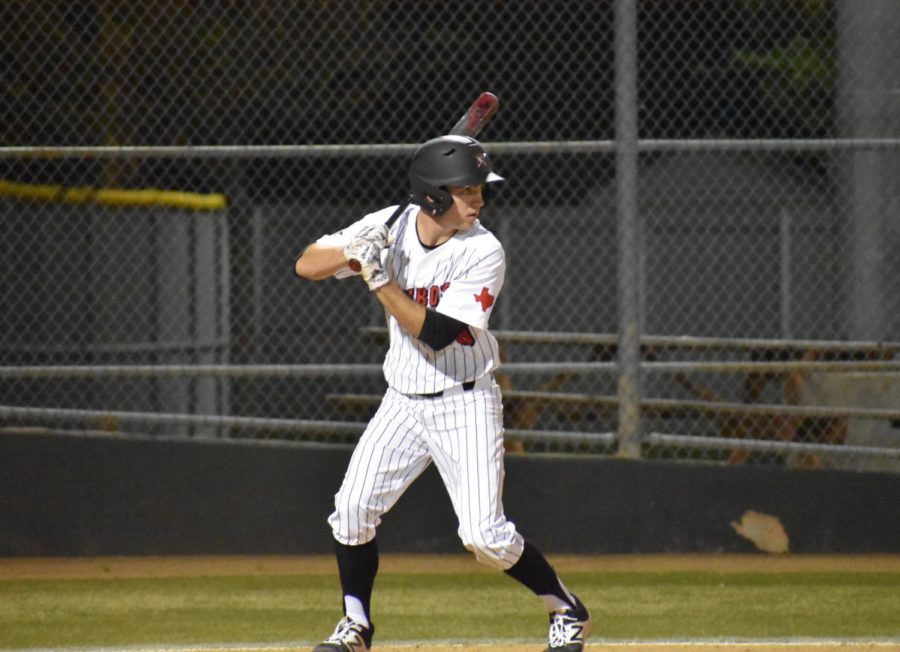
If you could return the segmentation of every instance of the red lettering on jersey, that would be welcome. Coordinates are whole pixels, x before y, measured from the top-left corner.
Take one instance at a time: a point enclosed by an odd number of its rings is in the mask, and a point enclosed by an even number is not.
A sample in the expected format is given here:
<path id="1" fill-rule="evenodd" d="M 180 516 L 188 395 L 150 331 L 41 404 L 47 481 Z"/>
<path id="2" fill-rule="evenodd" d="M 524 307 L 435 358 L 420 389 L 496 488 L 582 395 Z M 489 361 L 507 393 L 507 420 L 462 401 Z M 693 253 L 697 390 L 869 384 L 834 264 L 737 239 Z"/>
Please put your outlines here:
<path id="1" fill-rule="evenodd" d="M 468 327 L 460 331 L 456 338 L 457 342 L 465 346 L 473 346 L 475 343 L 475 338 Z"/>
<path id="2" fill-rule="evenodd" d="M 435 285 L 428 288 L 411 288 L 404 290 L 409 298 L 422 305 L 434 308 L 439 304 L 444 292 L 450 287 L 450 283 L 446 282 L 439 286 Z"/>
<path id="3" fill-rule="evenodd" d="M 487 287 L 483 287 L 483 288 L 480 294 L 473 295 L 475 299 L 475 301 L 481 304 L 483 312 L 487 312 L 488 309 L 494 304 L 495 298 L 489 292 Z"/>

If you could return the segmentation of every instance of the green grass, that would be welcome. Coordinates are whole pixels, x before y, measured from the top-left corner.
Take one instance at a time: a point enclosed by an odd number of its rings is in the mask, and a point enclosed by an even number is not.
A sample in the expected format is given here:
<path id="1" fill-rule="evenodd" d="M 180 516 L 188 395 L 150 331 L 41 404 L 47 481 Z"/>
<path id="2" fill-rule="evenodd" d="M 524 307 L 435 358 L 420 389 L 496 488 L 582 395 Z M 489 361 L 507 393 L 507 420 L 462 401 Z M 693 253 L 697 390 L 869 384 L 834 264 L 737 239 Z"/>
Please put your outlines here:
<path id="1" fill-rule="evenodd" d="M 337 578 L 326 575 L 268 576 L 0 581 L 0 648 L 239 642 L 315 641 L 330 633 L 339 610 Z M 715 573 L 681 572 L 567 572 L 566 583 L 594 610 L 597 637 L 619 639 L 741 637 L 890 638 L 900 637 L 900 573 Z M 545 619 L 539 600 L 504 575 L 475 572 L 450 574 L 384 573 L 377 580 L 373 610 L 380 640 L 457 640 L 544 639 Z"/>

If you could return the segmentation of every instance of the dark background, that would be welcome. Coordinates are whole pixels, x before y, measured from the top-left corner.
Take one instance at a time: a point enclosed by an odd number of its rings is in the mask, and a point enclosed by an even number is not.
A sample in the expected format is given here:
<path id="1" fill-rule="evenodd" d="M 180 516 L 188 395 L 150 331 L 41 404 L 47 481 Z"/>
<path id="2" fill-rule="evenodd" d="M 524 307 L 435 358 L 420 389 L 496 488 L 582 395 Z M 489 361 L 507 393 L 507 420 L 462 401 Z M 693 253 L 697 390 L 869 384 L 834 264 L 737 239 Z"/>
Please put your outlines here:
<path id="1" fill-rule="evenodd" d="M 31 556 L 332 553 L 333 542 L 326 520 L 349 458 L 350 448 L 301 445 L 34 435 L 3 435 L 0 445 L 0 556 Z M 817 470 L 813 471 L 627 461 L 615 459 L 509 455 L 504 496 L 506 513 L 524 535 L 548 553 L 635 553 L 754 552 L 754 544 L 736 534 L 730 525 L 750 509 L 777 517 L 788 533 L 792 553 L 900 553 L 900 475 Z M 431 467 L 385 518 L 378 532 L 380 549 L 386 552 L 462 552 L 455 517 L 436 471 Z"/>

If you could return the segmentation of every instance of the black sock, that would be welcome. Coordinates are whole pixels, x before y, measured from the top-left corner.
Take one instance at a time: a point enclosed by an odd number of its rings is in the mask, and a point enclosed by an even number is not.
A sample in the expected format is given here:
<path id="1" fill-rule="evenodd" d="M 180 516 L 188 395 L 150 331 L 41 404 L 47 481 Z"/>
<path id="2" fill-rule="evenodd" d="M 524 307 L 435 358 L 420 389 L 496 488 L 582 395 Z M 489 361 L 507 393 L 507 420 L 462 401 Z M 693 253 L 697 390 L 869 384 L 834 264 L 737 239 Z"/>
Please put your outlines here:
<path id="1" fill-rule="evenodd" d="M 366 616 L 369 620 L 371 597 L 379 563 L 378 551 L 375 539 L 363 545 L 353 546 L 344 545 L 336 541 L 336 556 L 343 595 L 350 595 L 358 599 L 363 606 Z"/>
<path id="2" fill-rule="evenodd" d="M 526 540 L 521 558 L 510 568 L 504 572 L 528 588 L 538 596 L 551 595 L 574 607 L 572 596 L 563 588 L 555 571 L 540 551 Z"/>

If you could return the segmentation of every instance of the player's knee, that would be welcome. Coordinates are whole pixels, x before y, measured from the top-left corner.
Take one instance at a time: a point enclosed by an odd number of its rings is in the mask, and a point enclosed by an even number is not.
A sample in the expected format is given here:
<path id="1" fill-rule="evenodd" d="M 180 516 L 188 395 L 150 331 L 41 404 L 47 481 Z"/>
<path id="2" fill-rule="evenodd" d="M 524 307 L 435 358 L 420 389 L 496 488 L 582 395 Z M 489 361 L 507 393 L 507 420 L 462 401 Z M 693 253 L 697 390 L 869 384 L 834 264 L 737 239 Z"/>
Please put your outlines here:
<path id="1" fill-rule="evenodd" d="M 511 567 L 514 563 L 509 554 L 508 550 L 502 547 L 498 546 L 468 543 L 463 542 L 466 548 L 473 553 L 477 561 L 484 564 L 502 571 Z"/>
<path id="2" fill-rule="evenodd" d="M 516 532 L 512 523 L 506 522 L 503 526 L 471 531 L 461 529 L 459 534 L 466 549 L 473 553 L 477 561 L 484 564 L 500 570 L 506 570 L 513 566 L 521 556 L 524 545 L 521 536 Z"/>
<path id="3" fill-rule="evenodd" d="M 345 545 L 361 545 L 369 542 L 375 538 L 379 518 L 373 515 L 356 513 L 356 510 L 348 511 L 337 509 L 328 518 L 328 522 L 332 529 L 333 537 L 339 542 Z"/>

